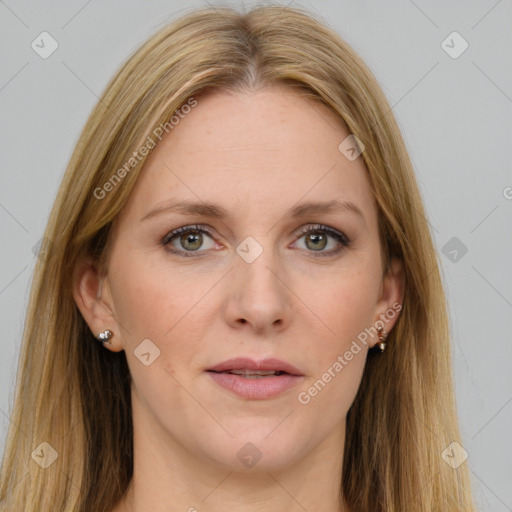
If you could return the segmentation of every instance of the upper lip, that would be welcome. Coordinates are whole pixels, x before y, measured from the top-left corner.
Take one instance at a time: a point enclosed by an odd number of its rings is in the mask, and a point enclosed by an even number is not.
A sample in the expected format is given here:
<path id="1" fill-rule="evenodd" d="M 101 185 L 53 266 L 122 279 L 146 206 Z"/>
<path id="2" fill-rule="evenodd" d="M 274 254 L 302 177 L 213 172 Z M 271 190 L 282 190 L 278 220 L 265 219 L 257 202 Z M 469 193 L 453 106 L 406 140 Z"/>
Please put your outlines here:
<path id="1" fill-rule="evenodd" d="M 249 370 L 272 371 L 278 371 L 287 373 L 291 375 L 303 376 L 303 373 L 297 368 L 289 363 L 273 358 L 268 358 L 258 361 L 244 357 L 240 357 L 227 360 L 207 369 L 207 371 L 221 372 L 233 370 Z"/>

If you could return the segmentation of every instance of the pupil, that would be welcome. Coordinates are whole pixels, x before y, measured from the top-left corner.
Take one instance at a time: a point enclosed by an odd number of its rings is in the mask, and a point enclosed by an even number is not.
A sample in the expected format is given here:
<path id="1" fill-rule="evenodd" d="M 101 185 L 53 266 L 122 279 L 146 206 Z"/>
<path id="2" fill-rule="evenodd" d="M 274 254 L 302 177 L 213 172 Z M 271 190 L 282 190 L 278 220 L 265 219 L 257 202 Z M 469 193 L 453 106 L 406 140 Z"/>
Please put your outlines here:
<path id="1" fill-rule="evenodd" d="M 312 250 L 316 250 L 323 249 L 326 245 L 326 238 L 324 234 L 314 233 L 313 234 L 309 234 L 306 238 L 306 243 L 309 248 L 308 241 L 313 241 L 314 243 L 313 247 L 309 247 L 314 249 Z M 320 242 L 320 244 L 317 243 Z"/>
<path id="2" fill-rule="evenodd" d="M 200 248 L 202 241 L 202 235 L 199 233 L 195 234 L 191 234 L 189 233 L 181 237 L 181 242 L 183 247 L 187 249 L 194 250 L 196 250 Z M 193 245 L 186 246 L 189 242 Z"/>

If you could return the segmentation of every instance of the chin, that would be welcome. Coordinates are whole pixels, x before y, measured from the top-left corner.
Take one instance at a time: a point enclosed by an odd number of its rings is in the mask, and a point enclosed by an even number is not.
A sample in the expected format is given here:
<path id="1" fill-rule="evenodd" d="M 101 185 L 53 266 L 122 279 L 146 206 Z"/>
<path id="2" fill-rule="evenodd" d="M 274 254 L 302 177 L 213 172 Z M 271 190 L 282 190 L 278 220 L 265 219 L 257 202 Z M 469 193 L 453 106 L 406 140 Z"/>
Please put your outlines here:
<path id="1" fill-rule="evenodd" d="M 219 432 L 217 439 L 210 437 L 207 446 L 202 439 L 204 455 L 216 464 L 232 471 L 241 472 L 279 471 L 288 468 L 299 460 L 303 451 L 296 448 L 305 446 L 309 443 L 299 435 L 295 435 L 290 429 L 278 426 L 282 418 L 268 418 L 263 422 L 256 419 L 249 423 L 246 418 L 241 424 L 231 423 L 230 428 L 227 429 L 233 437 Z"/>

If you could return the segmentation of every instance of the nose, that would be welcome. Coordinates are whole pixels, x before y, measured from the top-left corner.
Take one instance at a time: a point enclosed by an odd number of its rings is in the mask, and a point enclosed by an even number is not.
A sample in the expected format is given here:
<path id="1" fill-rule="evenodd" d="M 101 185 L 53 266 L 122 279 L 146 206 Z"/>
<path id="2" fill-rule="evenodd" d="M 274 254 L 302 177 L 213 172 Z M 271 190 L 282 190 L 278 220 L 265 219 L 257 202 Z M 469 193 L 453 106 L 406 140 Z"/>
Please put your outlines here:
<path id="1" fill-rule="evenodd" d="M 283 270 L 272 256 L 271 249 L 265 250 L 255 261 L 248 263 L 241 259 L 235 263 L 235 267 L 231 272 L 229 292 L 225 309 L 226 321 L 231 327 L 238 328 L 251 329 L 256 333 L 264 335 L 279 332 L 287 328 L 291 321 L 293 309 L 292 303 L 293 294 L 286 283 L 287 280 Z"/>

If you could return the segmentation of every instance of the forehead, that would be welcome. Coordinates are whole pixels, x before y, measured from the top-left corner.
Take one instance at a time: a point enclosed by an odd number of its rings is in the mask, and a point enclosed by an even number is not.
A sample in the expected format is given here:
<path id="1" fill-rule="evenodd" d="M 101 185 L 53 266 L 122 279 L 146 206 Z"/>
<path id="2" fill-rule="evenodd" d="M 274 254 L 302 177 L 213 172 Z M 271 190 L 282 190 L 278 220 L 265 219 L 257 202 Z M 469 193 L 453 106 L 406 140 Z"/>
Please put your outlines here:
<path id="1" fill-rule="evenodd" d="M 306 99 L 291 89 L 273 87 L 254 92 L 233 93 L 217 92 L 198 98 L 196 106 L 180 120 L 156 146 L 146 161 L 126 208 L 130 212 L 142 213 L 162 202 L 177 197 L 222 204 L 229 210 L 242 209 L 247 213 L 253 208 L 267 207 L 264 211 L 276 215 L 301 201 L 347 200 L 356 203 L 368 213 L 375 210 L 373 197 L 362 157 L 350 162 L 337 147 L 350 133 L 342 119 L 326 107 L 312 100 Z"/>

